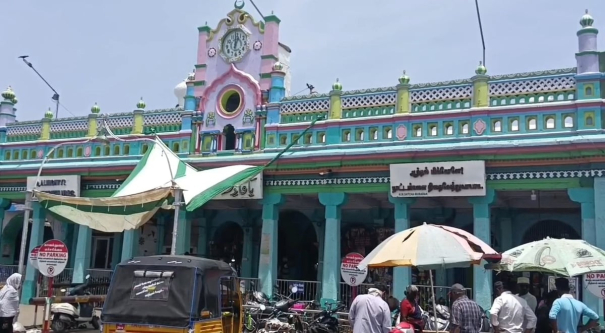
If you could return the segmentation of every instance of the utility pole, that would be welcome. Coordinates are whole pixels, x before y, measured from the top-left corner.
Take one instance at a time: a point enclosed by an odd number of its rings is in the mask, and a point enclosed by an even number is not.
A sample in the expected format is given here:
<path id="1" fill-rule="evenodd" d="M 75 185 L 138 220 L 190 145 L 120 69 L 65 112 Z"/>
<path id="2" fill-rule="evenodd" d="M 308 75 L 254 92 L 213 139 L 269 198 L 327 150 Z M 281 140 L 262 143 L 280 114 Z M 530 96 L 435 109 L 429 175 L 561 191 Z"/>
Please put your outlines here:
<path id="1" fill-rule="evenodd" d="M 60 104 L 59 99 L 60 97 L 58 93 L 42 75 L 34 68 L 32 63 L 28 61 L 27 62 L 28 55 L 25 55 L 17 57 L 21 59 L 22 59 L 24 63 L 34 71 L 54 93 L 52 97 L 52 98 L 55 102 L 56 106 L 55 113 L 55 119 L 58 119 L 59 110 L 59 106 Z"/>

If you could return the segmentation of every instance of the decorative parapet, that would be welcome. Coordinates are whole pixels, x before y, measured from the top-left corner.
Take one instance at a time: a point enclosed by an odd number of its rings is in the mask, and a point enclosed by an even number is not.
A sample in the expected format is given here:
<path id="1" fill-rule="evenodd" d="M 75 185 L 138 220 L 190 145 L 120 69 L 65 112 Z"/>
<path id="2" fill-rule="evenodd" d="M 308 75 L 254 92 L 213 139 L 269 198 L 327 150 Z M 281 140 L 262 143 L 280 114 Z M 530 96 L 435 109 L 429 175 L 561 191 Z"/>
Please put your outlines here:
<path id="1" fill-rule="evenodd" d="M 148 131 L 152 130 L 156 133 L 160 133 L 179 132 L 181 125 L 181 114 L 182 108 L 172 108 L 170 109 L 161 109 L 146 111 L 144 114 L 144 126 Z M 88 117 L 72 117 L 68 118 L 52 119 L 50 126 L 50 140 L 86 137 L 88 128 Z M 34 141 L 38 140 L 41 131 L 42 125 L 41 121 L 26 121 L 12 123 L 7 125 L 7 143 Z M 110 114 L 106 120 L 113 133 L 117 135 L 129 135 L 133 127 L 133 113 L 124 113 Z"/>
<path id="2" fill-rule="evenodd" d="M 12 123 L 7 125 L 7 131 L 6 138 L 7 142 L 18 142 L 33 141 L 38 140 L 42 129 L 42 125 L 41 121 L 27 121 L 25 122 L 20 122 Z"/>
<path id="3" fill-rule="evenodd" d="M 152 130 L 156 133 L 175 132 L 180 131 L 181 127 L 181 116 L 180 112 L 185 110 L 182 108 L 174 108 L 170 109 L 160 109 L 144 112 L 144 132 L 148 132 Z"/>
<path id="4" fill-rule="evenodd" d="M 560 69 L 503 75 L 489 76 L 490 105 L 495 106 L 517 104 L 526 104 L 572 100 L 575 100 L 575 78 L 576 68 Z M 472 107 L 473 84 L 471 79 L 415 84 L 410 85 L 410 100 L 412 113 L 423 112 L 467 109 Z M 397 87 L 389 87 L 342 91 L 342 99 L 343 119 L 391 115 L 396 113 L 395 109 L 397 94 Z M 291 123 L 310 121 L 318 114 L 326 112 L 329 108 L 329 94 L 312 94 L 299 96 L 290 96 L 283 99 L 280 108 L 282 116 L 282 123 Z"/>

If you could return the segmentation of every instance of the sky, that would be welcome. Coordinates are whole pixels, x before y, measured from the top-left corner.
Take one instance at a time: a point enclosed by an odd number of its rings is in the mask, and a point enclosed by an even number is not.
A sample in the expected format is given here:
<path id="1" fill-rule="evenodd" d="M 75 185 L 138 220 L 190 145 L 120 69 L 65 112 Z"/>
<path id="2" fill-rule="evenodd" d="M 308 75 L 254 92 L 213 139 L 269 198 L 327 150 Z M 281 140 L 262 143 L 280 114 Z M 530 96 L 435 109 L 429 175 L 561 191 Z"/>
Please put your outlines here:
<path id="1" fill-rule="evenodd" d="M 207 23 L 214 28 L 233 7 L 233 0 L 115 0 L 93 1 L 71 0 L 48 1 L 36 0 L 12 0 L 2 5 L 3 31 L 0 47 L 0 91 L 11 85 L 19 100 L 17 119 L 21 121 L 41 119 L 50 106 L 54 109 L 51 90 L 17 56 L 29 55 L 29 60 L 61 95 L 60 118 L 87 115 L 95 101 L 104 113 L 132 112 L 141 96 L 149 109 L 172 108 L 177 102 L 172 89 L 192 71 L 196 60 L 198 27 Z M 373 1 L 351 0 L 255 0 L 263 15 L 273 13 L 280 18 L 280 40 L 291 48 L 292 93 L 304 90 L 306 82 L 313 84 L 319 92 L 328 92 L 337 77 L 345 90 L 397 85 L 397 78 L 406 70 L 413 83 L 437 82 L 471 77 L 483 55 L 474 0 L 383 0 Z M 605 0 L 479 0 L 486 47 L 486 67 L 491 75 L 574 67 L 579 20 L 587 8 L 595 20 L 595 27 L 603 31 L 599 38 L 600 50 L 605 50 Z M 259 14 L 247 0 L 245 9 L 258 20 Z"/>

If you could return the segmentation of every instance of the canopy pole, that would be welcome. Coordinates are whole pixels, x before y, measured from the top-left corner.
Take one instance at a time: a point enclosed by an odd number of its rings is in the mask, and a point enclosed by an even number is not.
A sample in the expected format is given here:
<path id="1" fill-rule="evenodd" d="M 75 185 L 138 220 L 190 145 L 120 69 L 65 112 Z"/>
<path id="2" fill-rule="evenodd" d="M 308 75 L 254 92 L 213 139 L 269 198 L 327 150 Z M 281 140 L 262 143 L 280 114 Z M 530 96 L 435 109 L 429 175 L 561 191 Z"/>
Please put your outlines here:
<path id="1" fill-rule="evenodd" d="M 177 242 L 178 230 L 179 217 L 181 205 L 182 189 L 177 186 L 173 186 L 174 204 L 173 202 L 174 210 L 174 214 L 173 229 L 172 236 L 171 255 L 176 255 L 176 246 Z"/>
<path id="2" fill-rule="evenodd" d="M 432 301 L 433 311 L 435 330 L 437 332 L 439 332 L 439 330 L 437 318 L 437 313 L 436 302 L 435 298 L 436 298 L 435 292 L 435 288 L 433 282 L 433 277 L 432 270 L 429 269 L 429 271 L 430 287 L 433 295 L 432 296 Z"/>
<path id="3" fill-rule="evenodd" d="M 26 248 L 27 243 L 27 239 L 29 227 L 29 223 L 31 207 L 31 203 L 32 195 L 31 191 L 26 191 L 25 205 L 22 229 L 22 234 L 20 248 L 19 260 L 18 273 L 25 277 L 25 262 L 27 247 Z M 32 244 L 33 247 L 37 246 L 42 244 Z"/>

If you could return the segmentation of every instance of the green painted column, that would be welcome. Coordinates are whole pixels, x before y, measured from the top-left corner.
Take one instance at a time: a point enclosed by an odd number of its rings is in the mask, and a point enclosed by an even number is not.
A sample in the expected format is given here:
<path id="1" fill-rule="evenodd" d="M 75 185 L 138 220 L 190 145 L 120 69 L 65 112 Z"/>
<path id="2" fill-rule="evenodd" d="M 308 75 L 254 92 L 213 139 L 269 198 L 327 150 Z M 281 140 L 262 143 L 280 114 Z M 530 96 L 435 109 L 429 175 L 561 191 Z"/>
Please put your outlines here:
<path id="1" fill-rule="evenodd" d="M 273 294 L 273 287 L 277 279 L 278 265 L 277 255 L 278 249 L 278 230 L 279 208 L 285 201 L 285 196 L 278 194 L 270 194 L 264 196 L 262 203 L 263 207 L 262 212 L 262 226 L 258 275 L 261 286 L 260 290 L 271 297 Z"/>
<path id="2" fill-rule="evenodd" d="M 90 268 L 91 258 L 92 228 L 91 230 L 88 226 L 80 225 L 78 232 L 76 251 L 73 254 L 75 258 L 74 265 L 74 269 L 72 279 L 72 283 L 83 283 L 88 270 Z"/>
<path id="3" fill-rule="evenodd" d="M 186 252 L 190 252 L 191 225 L 191 221 L 188 217 L 188 213 L 182 208 L 178 217 L 177 234 L 176 255 L 182 255 Z"/>
<path id="4" fill-rule="evenodd" d="M 1 251 L 4 244 L 1 243 L 3 230 L 4 230 L 4 219 L 6 210 L 10 208 L 11 203 L 10 200 L 6 199 L 0 198 L 0 251 Z"/>
<path id="5" fill-rule="evenodd" d="M 70 254 L 68 258 L 68 260 L 67 267 L 72 268 L 74 267 L 75 257 L 73 254 L 76 250 L 77 245 L 77 241 L 78 225 L 73 223 L 69 223 L 67 227 L 66 238 L 65 236 L 66 244 L 67 246 Z"/>
<path id="6" fill-rule="evenodd" d="M 38 201 L 32 201 L 31 203 L 32 213 L 31 233 L 30 235 L 29 248 L 26 254 L 25 259 L 27 265 L 26 270 L 25 279 L 23 283 L 23 287 L 21 299 L 21 304 L 28 304 L 30 298 L 35 297 L 36 293 L 38 271 L 33 268 L 29 262 L 27 254 L 30 253 L 33 248 L 43 243 L 45 217 L 46 213 Z M 27 232 L 25 229 L 23 232 Z"/>
<path id="7" fill-rule="evenodd" d="M 337 302 L 339 297 L 339 287 L 341 279 L 340 269 L 341 261 L 341 207 L 346 204 L 348 197 L 346 193 L 339 192 L 337 193 L 319 193 L 319 202 L 325 206 L 324 248 L 323 263 L 322 290 L 322 296 L 320 302 L 323 306 Z"/>
<path id="8" fill-rule="evenodd" d="M 605 237 L 602 232 L 604 225 L 598 225 L 597 220 L 600 224 L 605 223 L 605 212 L 601 205 L 595 205 L 595 203 L 605 199 L 605 186 L 603 178 L 594 178 L 594 188 L 572 188 L 568 189 L 568 194 L 571 200 L 580 204 L 581 210 L 581 229 L 582 239 L 593 245 L 600 247 L 603 242 L 602 238 Z M 603 302 L 591 293 L 584 289 L 582 300 L 587 306 L 597 312 L 603 321 Z"/>
<path id="9" fill-rule="evenodd" d="M 138 247 L 138 240 L 140 232 L 139 228 L 134 230 L 128 230 L 124 231 L 122 236 L 123 238 L 122 243 L 121 262 L 128 260 L 132 258 L 137 255 L 138 255 L 138 251 L 134 250 Z"/>
<path id="10" fill-rule="evenodd" d="M 159 215 L 157 219 L 157 242 L 156 253 L 160 255 L 164 253 L 163 248 L 164 250 L 166 231 L 166 217 L 163 215 Z"/>
<path id="11" fill-rule="evenodd" d="M 484 197 L 472 197 L 467 200 L 473 205 L 473 223 L 474 235 L 489 245 L 491 245 L 491 222 L 490 207 L 496 196 L 494 190 L 488 188 Z M 473 299 L 484 309 L 490 309 L 492 301 L 492 271 L 484 268 L 485 261 L 482 264 L 473 266 Z"/>
<path id="12" fill-rule="evenodd" d="M 111 269 L 114 269 L 121 261 L 121 253 L 123 242 L 123 233 L 114 233 L 114 239 L 112 253 L 111 265 Z"/>
<path id="13" fill-rule="evenodd" d="M 389 193 L 389 201 L 393 204 L 394 208 L 395 229 L 395 233 L 410 229 L 410 219 L 411 207 L 415 202 L 417 198 L 406 198 L 392 197 Z M 405 290 L 412 280 L 411 268 L 398 267 L 393 269 L 393 291 L 392 289 L 393 296 L 401 300 L 405 299 Z"/>
<path id="14" fill-rule="evenodd" d="M 252 269 L 253 247 L 253 227 L 249 226 L 245 226 L 243 229 L 244 233 L 243 247 L 242 251 L 241 276 L 244 277 L 252 277 Z"/>

